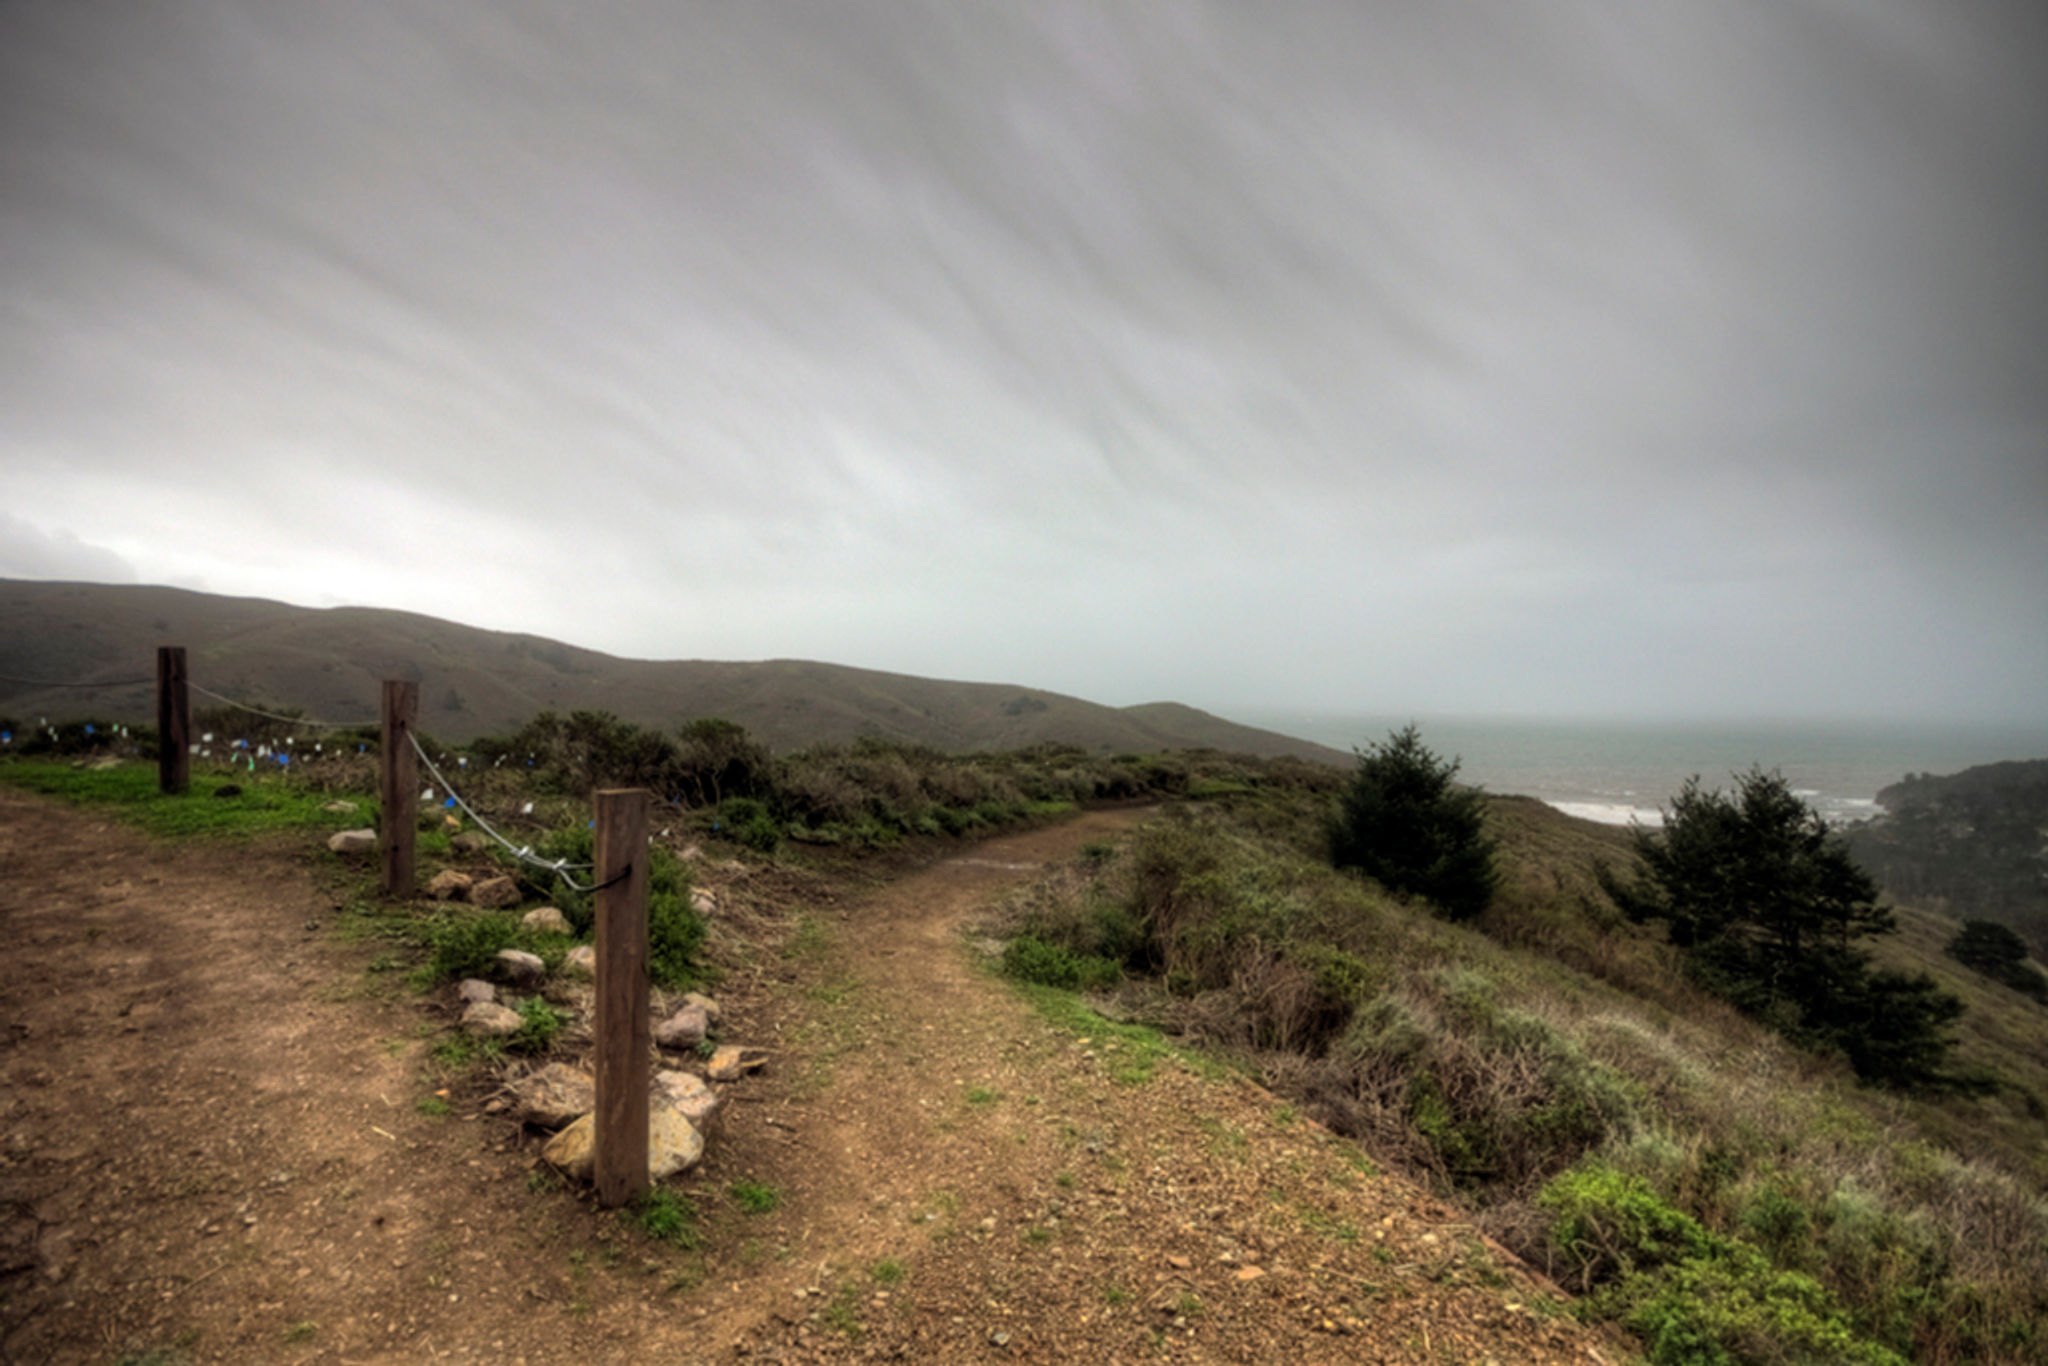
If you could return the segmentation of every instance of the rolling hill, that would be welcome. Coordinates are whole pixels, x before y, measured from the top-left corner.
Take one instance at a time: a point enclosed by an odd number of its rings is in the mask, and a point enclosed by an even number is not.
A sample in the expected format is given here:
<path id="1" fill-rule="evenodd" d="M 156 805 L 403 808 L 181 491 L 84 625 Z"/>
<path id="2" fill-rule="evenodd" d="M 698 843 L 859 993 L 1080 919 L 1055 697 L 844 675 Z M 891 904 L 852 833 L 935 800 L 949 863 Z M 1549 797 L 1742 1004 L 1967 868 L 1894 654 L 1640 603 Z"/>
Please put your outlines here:
<path id="1" fill-rule="evenodd" d="M 453 742 L 510 730 L 540 711 L 604 710 L 640 724 L 667 729 L 690 719 L 714 715 L 737 722 L 779 752 L 874 735 L 956 752 L 1007 749 L 1045 742 L 1070 743 L 1096 752 L 1202 748 L 1348 764 L 1352 756 L 1308 741 L 1237 724 L 1178 703 L 1158 702 L 1119 709 L 1023 685 L 945 681 L 809 661 L 646 661 L 621 658 L 532 635 L 485 630 L 409 612 L 353 607 L 318 609 L 162 587 L 0 580 L 0 712 L 18 717 L 98 715 L 127 722 L 152 719 L 154 652 L 158 644 L 184 645 L 194 685 L 250 705 L 294 708 L 324 720 L 375 722 L 381 679 L 404 678 L 420 682 L 422 728 Z M 117 685 L 91 688 L 43 686 L 52 683 Z"/>

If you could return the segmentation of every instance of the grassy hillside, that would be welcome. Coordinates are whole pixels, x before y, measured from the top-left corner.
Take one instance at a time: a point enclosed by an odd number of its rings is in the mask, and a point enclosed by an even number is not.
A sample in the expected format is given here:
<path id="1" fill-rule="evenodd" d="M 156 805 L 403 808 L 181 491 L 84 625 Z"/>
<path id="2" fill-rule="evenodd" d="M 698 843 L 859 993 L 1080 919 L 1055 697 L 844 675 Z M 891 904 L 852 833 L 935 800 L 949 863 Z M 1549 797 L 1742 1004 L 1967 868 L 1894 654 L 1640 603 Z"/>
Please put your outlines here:
<path id="1" fill-rule="evenodd" d="M 130 680 L 149 676 L 158 644 L 183 644 L 193 682 L 242 702 L 295 708 L 314 718 L 374 722 L 381 680 L 402 677 L 420 682 L 423 728 L 453 742 L 511 730 L 540 711 L 602 710 L 659 730 L 708 715 L 734 720 L 778 752 L 871 737 L 956 752 L 1010 749 L 1051 742 L 1103 752 L 1198 748 L 1346 763 L 1349 757 L 1327 747 L 1234 723 L 1176 703 L 1118 709 L 1021 685 L 943 681 L 799 660 L 749 662 L 628 660 L 530 635 L 483 630 L 417 614 L 366 608 L 315 609 L 173 589 L 0 580 L 0 675 L 59 682 Z M 113 720 L 146 721 L 154 712 L 148 684 L 90 691 L 42 688 L 0 681 L 0 715 L 69 717 L 90 710 Z"/>
<path id="2" fill-rule="evenodd" d="M 2048 1339 L 2048 1124 L 2039 1101 L 2042 1008 L 1942 963 L 1942 926 L 1918 913 L 1881 949 L 1886 961 L 1932 972 L 1966 998 L 1959 1062 L 1999 1078 L 1995 1092 L 1903 1095 L 1859 1085 L 1843 1059 L 1801 1051 L 1696 985 L 1661 932 L 1628 923 L 1598 895 L 1591 861 L 1627 858 L 1624 833 L 1572 820 L 1530 801 L 1494 800 L 1488 812 L 1506 875 L 1497 901 L 1476 923 L 1454 924 L 1326 863 L 1317 834 L 1328 795 L 1265 786 L 1169 812 L 1124 849 L 1061 870 L 1008 908 L 1005 968 L 1027 980 L 1113 993 L 1118 1016 L 1156 1022 L 1236 1054 L 1274 1090 L 1469 1210 L 1476 1224 L 1583 1295 L 1577 1312 L 1628 1327 L 1654 1363 L 1780 1363 L 2039 1362 Z"/>

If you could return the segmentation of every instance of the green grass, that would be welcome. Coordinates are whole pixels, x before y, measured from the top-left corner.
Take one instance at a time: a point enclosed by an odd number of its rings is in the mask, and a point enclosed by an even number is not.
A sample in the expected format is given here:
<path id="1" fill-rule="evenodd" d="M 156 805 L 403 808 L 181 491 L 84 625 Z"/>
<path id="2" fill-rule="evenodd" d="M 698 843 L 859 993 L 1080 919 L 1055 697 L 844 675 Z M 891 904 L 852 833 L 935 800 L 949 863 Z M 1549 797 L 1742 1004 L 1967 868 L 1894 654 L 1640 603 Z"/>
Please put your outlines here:
<path id="1" fill-rule="evenodd" d="M 70 803 L 100 809 L 153 835 L 164 838 L 245 838 L 276 830 L 361 828 L 375 822 L 375 804 L 356 797 L 358 809 L 341 815 L 320 810 L 334 795 L 302 789 L 288 778 L 241 774 L 225 778 L 195 776 L 187 794 L 172 796 L 160 793 L 155 765 L 130 762 L 110 769 L 78 768 L 67 761 L 30 758 L 0 759 L 0 783 Z M 229 785 L 239 789 L 238 795 L 215 797 L 214 790 Z"/>
<path id="2" fill-rule="evenodd" d="M 884 1259 L 875 1263 L 870 1270 L 871 1279 L 877 1284 L 885 1286 L 892 1286 L 901 1282 L 907 1273 L 902 1263 L 893 1259 Z"/>
<path id="3" fill-rule="evenodd" d="M 665 1187 L 654 1186 L 642 1195 L 630 1211 L 629 1220 L 650 1239 L 686 1250 L 696 1248 L 702 1239 L 697 1228 L 695 1207 L 684 1197 Z"/>
<path id="4" fill-rule="evenodd" d="M 1071 991 L 1023 983 L 1011 984 L 1047 1021 L 1091 1043 L 1113 1081 L 1130 1086 L 1149 1082 L 1161 1064 L 1176 1059 L 1203 1076 L 1216 1079 L 1229 1075 L 1230 1069 L 1215 1060 L 1172 1045 L 1160 1031 L 1146 1026 L 1113 1022 L 1087 1006 Z"/>
<path id="5" fill-rule="evenodd" d="M 774 1212 L 781 1204 L 781 1195 L 773 1185 L 751 1179 L 742 1179 L 732 1183 L 728 1188 L 728 1193 L 744 1212 L 751 1215 L 760 1215 Z"/>

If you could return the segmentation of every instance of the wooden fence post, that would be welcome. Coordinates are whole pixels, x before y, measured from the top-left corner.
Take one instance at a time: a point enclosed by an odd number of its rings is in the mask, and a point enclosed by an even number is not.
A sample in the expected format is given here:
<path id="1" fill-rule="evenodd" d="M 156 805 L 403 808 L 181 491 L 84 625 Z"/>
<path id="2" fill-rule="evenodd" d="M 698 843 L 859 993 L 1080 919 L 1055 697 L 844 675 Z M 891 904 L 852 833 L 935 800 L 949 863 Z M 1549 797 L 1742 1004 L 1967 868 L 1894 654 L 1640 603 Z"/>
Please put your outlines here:
<path id="1" fill-rule="evenodd" d="M 649 1051 L 647 901 L 649 862 L 647 832 L 650 793 L 642 789 L 602 790 L 595 794 L 596 957 L 594 1177 L 599 1204 L 610 1207 L 626 1204 L 648 1189 Z"/>
<path id="2" fill-rule="evenodd" d="M 161 793 L 176 795 L 185 793 L 189 789 L 190 767 L 190 719 L 187 680 L 187 661 L 185 647 L 161 646 L 157 650 L 157 719 L 159 738 L 159 780 Z"/>
<path id="3" fill-rule="evenodd" d="M 380 746 L 380 800 L 383 816 L 380 845 L 383 895 L 409 897 L 414 893 L 419 782 L 417 758 L 410 738 L 417 714 L 419 690 L 416 681 L 385 680 L 382 687 Z"/>

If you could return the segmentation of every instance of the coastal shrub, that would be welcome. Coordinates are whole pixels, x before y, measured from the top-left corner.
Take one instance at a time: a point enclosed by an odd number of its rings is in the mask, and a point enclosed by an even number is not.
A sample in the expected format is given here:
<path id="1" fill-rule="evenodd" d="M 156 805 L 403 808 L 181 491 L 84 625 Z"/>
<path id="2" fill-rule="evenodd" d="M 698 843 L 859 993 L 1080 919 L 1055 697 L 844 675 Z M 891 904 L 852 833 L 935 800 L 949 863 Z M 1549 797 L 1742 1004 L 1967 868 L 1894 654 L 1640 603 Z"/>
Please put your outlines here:
<path id="1" fill-rule="evenodd" d="M 430 949 L 430 956 L 417 975 L 417 984 L 423 987 L 450 980 L 488 973 L 499 951 L 517 946 L 521 927 L 511 916 L 495 912 L 475 912 L 431 916 L 421 923 L 418 931 Z"/>
<path id="2" fill-rule="evenodd" d="M 730 798 L 753 797 L 772 791 L 774 760 L 767 747 L 753 739 L 743 726 L 720 717 L 704 717 L 685 723 L 677 731 L 676 772 L 689 800 L 701 807 L 715 807 Z"/>
<path id="3" fill-rule="evenodd" d="M 1351 782 L 1342 792 L 1329 826 L 1330 859 L 1337 867 L 1357 869 L 1389 889 L 1423 898 L 1454 920 L 1469 919 L 1485 910 L 1499 882 L 1494 847 L 1486 833 L 1484 802 L 1478 792 L 1453 785 L 1459 762 L 1444 762 L 1423 744 L 1418 729 L 1413 724 L 1360 751 Z"/>
<path id="4" fill-rule="evenodd" d="M 1649 1359 L 1661 1366 L 1748 1366 L 1752 1363 L 1852 1363 L 1856 1366 L 1905 1366 L 1905 1359 L 1861 1333 L 1840 1300 L 1810 1276 L 1778 1267 L 1752 1243 L 1710 1232 L 1699 1221 L 1667 1202 L 1645 1179 L 1594 1160 L 1559 1175 L 1544 1188 L 1536 1203 L 1551 1216 L 1550 1242 L 1587 1295 L 1581 1313 L 1620 1321 L 1643 1340 Z M 1759 1208 L 1760 1222 L 1784 1234 L 1805 1221 L 1806 1211 L 1779 1192 Z"/>
<path id="5" fill-rule="evenodd" d="M 1070 949 L 1029 935 L 1019 935 L 1008 942 L 1002 954 L 1002 969 L 1005 975 L 1019 981 L 1068 990 L 1098 990 L 1113 986 L 1122 976 L 1117 964 L 1105 958 L 1077 953 Z"/>
<path id="6" fill-rule="evenodd" d="M 713 817 L 711 832 L 762 854 L 773 854 L 782 841 L 782 828 L 765 802 L 753 797 L 724 798 Z"/>
<path id="7" fill-rule="evenodd" d="M 1977 919 L 1966 920 L 1945 948 L 1947 956 L 1981 974 L 2002 983 L 2048 1005 L 2048 978 L 2028 962 L 2028 946 L 2018 933 L 2005 924 Z"/>

